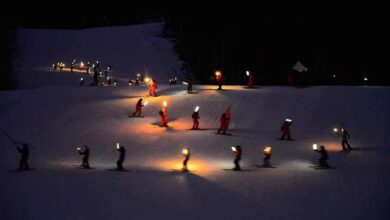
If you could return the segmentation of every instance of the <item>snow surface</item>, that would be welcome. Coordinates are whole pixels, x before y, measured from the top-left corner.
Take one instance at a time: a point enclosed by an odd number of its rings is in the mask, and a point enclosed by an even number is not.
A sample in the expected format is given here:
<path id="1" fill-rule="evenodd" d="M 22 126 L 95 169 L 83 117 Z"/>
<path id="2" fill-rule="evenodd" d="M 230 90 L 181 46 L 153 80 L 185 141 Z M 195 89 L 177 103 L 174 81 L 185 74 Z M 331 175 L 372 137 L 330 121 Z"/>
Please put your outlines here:
<path id="1" fill-rule="evenodd" d="M 104 87 L 78 86 L 78 74 L 29 70 L 29 68 L 45 66 L 59 59 L 73 59 L 73 53 L 56 54 L 54 42 L 75 43 L 74 47 L 83 47 L 77 36 L 86 35 L 96 42 L 106 42 L 114 36 L 101 29 L 76 31 L 24 31 L 26 45 L 32 48 L 22 56 L 27 65 L 21 80 L 31 84 L 25 87 L 36 89 L 0 92 L 0 131 L 5 131 L 15 138 L 33 144 L 29 163 L 36 170 L 21 173 L 9 172 L 18 166 L 19 155 L 12 144 L 4 135 L 0 134 L 0 201 L 1 219 L 390 219 L 390 152 L 389 145 L 390 117 L 390 87 L 319 87 L 303 88 L 281 87 L 262 87 L 255 89 L 246 89 L 241 86 L 226 86 L 226 91 L 216 91 L 216 85 L 193 86 L 198 93 L 191 95 L 186 94 L 184 85 L 159 85 L 158 91 L 159 97 L 147 97 L 146 86 L 130 87 L 121 81 L 118 87 Z M 330 155 L 329 164 L 337 168 L 329 170 L 316 170 L 308 166 L 316 164 L 320 154 L 312 152 L 312 143 L 326 146 Z M 219 118 L 228 105 L 232 106 L 231 137 L 213 134 L 219 125 Z M 340 138 L 331 132 L 333 127 L 345 127 L 351 135 L 350 143 L 355 150 L 347 154 L 340 152 Z M 132 172 L 113 172 L 107 170 L 115 167 L 118 154 L 114 146 L 118 141 L 128 150 L 124 166 Z M 240 143 L 243 149 L 242 167 L 251 171 L 235 172 L 222 170 L 232 168 L 234 156 L 229 147 Z M 77 154 L 76 147 L 88 144 L 91 150 L 90 165 L 96 169 L 83 170 L 73 166 L 81 163 L 81 156 Z M 279 141 L 281 124 L 285 118 L 293 118 L 292 135 L 295 141 Z M 258 169 L 254 165 L 262 163 L 262 151 L 265 146 L 271 146 L 273 150 L 272 162 L 276 169 Z M 180 168 L 183 157 L 180 150 L 189 146 L 191 153 L 189 168 L 193 173 L 180 174 L 171 170 Z M 144 109 L 145 118 L 128 118 L 140 96 L 150 102 Z M 159 119 L 158 111 L 165 99 L 168 103 L 169 129 L 158 127 Z M 200 106 L 200 127 L 211 130 L 195 131 L 188 130 L 192 125 L 191 114 L 196 105 Z M 113 65 L 120 73 L 130 69 L 124 58 Z M 162 64 L 149 69 L 163 78 L 165 69 Z M 90 51 L 84 48 L 86 54 L 99 53 L 96 57 L 103 57 L 106 51 L 95 49 Z M 126 53 L 122 57 L 135 57 L 130 51 L 117 49 L 114 54 Z M 47 50 L 34 53 L 42 42 L 48 42 Z M 137 29 L 144 30 L 151 26 L 122 27 L 123 31 Z M 67 33 L 72 41 L 65 42 L 59 33 Z M 149 60 L 144 57 L 138 61 L 140 66 L 146 65 Z M 102 41 L 92 36 L 105 36 L 106 41 Z M 53 83 L 53 79 L 63 79 L 60 84 Z M 142 50 L 139 54 L 149 53 Z"/>

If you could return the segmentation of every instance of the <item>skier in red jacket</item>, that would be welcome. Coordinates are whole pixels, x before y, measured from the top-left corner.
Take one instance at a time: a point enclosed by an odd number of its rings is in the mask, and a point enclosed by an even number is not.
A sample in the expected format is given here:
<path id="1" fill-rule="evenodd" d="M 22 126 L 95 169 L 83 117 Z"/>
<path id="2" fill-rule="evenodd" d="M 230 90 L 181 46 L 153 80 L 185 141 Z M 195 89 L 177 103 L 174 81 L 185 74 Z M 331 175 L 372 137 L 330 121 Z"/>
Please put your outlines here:
<path id="1" fill-rule="evenodd" d="M 247 72 L 248 80 L 248 86 L 249 88 L 253 88 L 254 84 L 254 80 L 253 75 L 251 72 L 247 71 L 246 74 Z"/>
<path id="2" fill-rule="evenodd" d="M 156 96 L 157 83 L 156 82 L 154 79 L 151 79 L 149 83 L 149 95 L 152 96 Z"/>
<path id="3" fill-rule="evenodd" d="M 223 135 L 224 134 L 226 134 L 226 130 L 228 129 L 227 124 L 226 112 L 225 114 L 224 112 L 220 118 L 220 127 L 217 133 L 220 134 L 222 130 Z"/>

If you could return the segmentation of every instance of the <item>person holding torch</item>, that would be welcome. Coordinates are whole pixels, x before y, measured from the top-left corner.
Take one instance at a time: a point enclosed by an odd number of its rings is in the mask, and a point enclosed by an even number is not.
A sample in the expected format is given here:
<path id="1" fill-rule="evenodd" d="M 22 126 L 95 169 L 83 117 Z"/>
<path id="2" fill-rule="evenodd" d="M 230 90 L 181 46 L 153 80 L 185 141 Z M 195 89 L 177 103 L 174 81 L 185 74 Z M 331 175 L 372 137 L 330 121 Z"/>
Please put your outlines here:
<path id="1" fill-rule="evenodd" d="M 193 123 L 192 130 L 196 130 L 198 129 L 200 116 L 199 115 L 199 106 L 197 106 L 196 105 L 195 110 L 192 115 Z"/>
<path id="2" fill-rule="evenodd" d="M 215 74 L 215 78 L 218 84 L 218 89 L 216 90 L 222 90 L 222 87 L 224 79 L 222 78 L 224 78 L 221 71 L 216 71 Z"/>
<path id="3" fill-rule="evenodd" d="M 272 155 L 272 148 L 268 146 L 264 148 L 264 154 L 265 156 L 263 160 L 263 167 L 271 167 L 270 159 Z"/>
<path id="4" fill-rule="evenodd" d="M 253 88 L 254 84 L 254 80 L 253 75 L 250 71 L 246 71 L 246 74 L 248 78 L 248 88 Z"/>
<path id="5" fill-rule="evenodd" d="M 125 148 L 118 143 L 116 145 L 116 149 L 118 150 L 120 155 L 119 154 L 119 158 L 117 162 L 117 170 L 123 170 L 123 163 L 125 159 L 126 152 Z"/>
<path id="6" fill-rule="evenodd" d="M 86 144 L 84 147 L 84 151 L 81 151 L 81 148 L 77 148 L 77 150 L 80 155 L 84 155 L 83 157 L 81 166 L 84 168 L 88 169 L 90 168 L 89 163 L 89 152 L 90 152 L 88 147 L 87 146 Z"/>
<path id="7" fill-rule="evenodd" d="M 162 110 L 159 111 L 159 113 L 161 117 L 160 127 L 168 127 L 167 122 L 168 124 L 167 111 L 167 103 L 165 100 L 163 103 L 163 106 Z"/>
<path id="8" fill-rule="evenodd" d="M 187 169 L 187 164 L 190 158 L 190 152 L 189 148 L 184 148 L 182 152 L 184 157 L 183 164 L 183 166 L 182 171 L 185 172 L 189 172 L 188 167 Z"/>
<path id="9" fill-rule="evenodd" d="M 134 114 L 132 114 L 134 118 L 135 116 L 140 117 L 141 117 L 142 111 L 142 107 L 146 105 L 147 103 L 147 101 L 144 105 L 143 103 L 143 99 L 141 98 L 140 98 L 137 103 L 136 106 L 136 111 L 132 113 Z"/>
<path id="10" fill-rule="evenodd" d="M 235 155 L 235 159 L 234 161 L 235 167 L 232 169 L 237 171 L 241 170 L 241 168 L 239 164 L 240 160 L 241 160 L 242 150 L 240 146 L 241 145 L 237 145 L 232 147 L 232 151 L 233 151 Z"/>
<path id="11" fill-rule="evenodd" d="M 328 158 L 328 154 L 324 146 L 320 146 L 320 149 L 318 149 L 317 144 L 314 144 L 313 146 L 313 150 L 319 153 L 320 153 L 321 156 L 319 160 L 319 167 L 324 168 L 328 168 L 330 167 L 327 162 Z"/>

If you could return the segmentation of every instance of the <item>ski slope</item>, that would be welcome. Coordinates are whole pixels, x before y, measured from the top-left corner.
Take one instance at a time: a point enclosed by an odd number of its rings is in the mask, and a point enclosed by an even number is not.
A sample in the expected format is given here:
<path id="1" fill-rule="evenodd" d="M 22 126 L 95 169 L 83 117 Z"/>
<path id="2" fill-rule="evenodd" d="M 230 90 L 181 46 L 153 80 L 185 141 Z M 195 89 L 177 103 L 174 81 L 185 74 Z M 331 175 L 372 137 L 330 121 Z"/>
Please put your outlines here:
<path id="1" fill-rule="evenodd" d="M 4 219 L 201 219 L 363 219 L 389 219 L 389 209 L 390 151 L 388 147 L 390 88 L 384 87 L 316 87 L 301 89 L 286 87 L 265 87 L 249 90 L 239 86 L 226 86 L 226 91 L 215 91 L 216 86 L 194 86 L 198 94 L 187 95 L 182 85 L 171 86 L 163 85 L 158 88 L 159 97 L 145 97 L 147 90 L 145 86 L 131 87 L 121 84 L 117 87 L 55 86 L 9 92 L 0 92 L 0 128 L 19 140 L 29 142 L 35 146 L 31 151 L 30 165 L 37 170 L 23 173 L 9 172 L 18 166 L 18 154 L 12 144 L 4 135 L 0 136 L 1 146 L 0 151 L 0 205 Z M 313 143 L 325 145 L 330 155 L 329 164 L 337 168 L 332 170 L 317 170 L 308 167 L 317 163 L 319 155 L 310 148 Z M 219 117 L 228 105 L 232 106 L 231 137 L 213 134 L 219 125 Z M 347 128 L 352 137 L 350 143 L 355 150 L 347 154 L 340 152 L 340 139 L 332 133 L 332 128 L 337 126 Z M 114 172 L 106 170 L 114 167 L 119 154 L 114 148 L 118 141 L 128 150 L 124 166 L 132 172 Z M 251 171 L 234 172 L 222 170 L 232 168 L 234 156 L 230 148 L 233 144 L 241 144 L 243 151 L 242 167 Z M 91 148 L 90 163 L 94 170 L 82 170 L 73 166 L 81 163 L 81 156 L 76 153 L 76 147 L 85 144 Z M 194 173 L 180 174 L 171 171 L 179 168 L 183 157 L 180 150 L 184 147 L 190 147 L 192 155 L 188 166 Z M 259 169 L 253 166 L 262 163 L 262 148 L 270 145 L 273 149 L 272 162 L 276 169 Z M 278 141 L 282 121 L 287 117 L 294 120 L 291 130 L 294 141 Z M 140 97 L 144 97 L 150 103 L 144 109 L 145 118 L 128 118 L 127 113 L 134 111 L 135 104 Z M 168 103 L 169 129 L 158 127 L 159 119 L 158 111 L 165 99 Z M 200 106 L 200 127 L 210 129 L 202 131 L 188 131 L 192 124 L 191 113 L 196 105 Z"/>
<path id="2" fill-rule="evenodd" d="M 164 23 L 152 23 L 148 24 L 118 27 L 109 27 L 74 30 L 50 30 L 22 29 L 17 32 L 17 46 L 18 50 L 15 57 L 14 68 L 19 75 L 19 88 L 34 88 L 45 86 L 47 82 L 53 85 L 66 85 L 73 80 L 72 74 L 65 74 L 59 77 L 59 74 L 51 74 L 49 70 L 52 64 L 59 62 L 63 62 L 69 67 L 73 59 L 76 59 L 77 63 L 90 61 L 92 63 L 99 61 L 103 70 L 110 63 L 114 72 L 113 77 L 127 79 L 132 78 L 134 79 L 137 73 L 141 73 L 145 75 L 150 74 L 154 76 L 158 82 L 163 82 L 167 83 L 170 78 L 181 76 L 180 68 L 181 63 L 173 49 L 173 43 L 160 37 Z"/>
<path id="3" fill-rule="evenodd" d="M 0 201 L 1 219 L 266 219 L 390 219 L 390 151 L 389 147 L 390 115 L 390 87 L 317 87 L 301 88 L 269 86 L 246 90 L 243 86 L 226 86 L 224 91 L 216 91 L 216 85 L 194 85 L 197 94 L 186 95 L 184 85 L 164 85 L 173 74 L 179 73 L 181 64 L 172 48 L 172 43 L 156 36 L 164 24 L 156 23 L 124 27 L 101 28 L 80 30 L 19 30 L 18 35 L 18 52 L 14 63 L 20 79 L 20 91 L 0 91 L 0 129 L 18 140 L 33 144 L 29 161 L 34 170 L 27 172 L 12 172 L 18 167 L 19 155 L 12 143 L 4 134 L 0 133 Z M 69 64 L 73 59 L 94 61 L 99 60 L 103 67 L 111 63 L 114 71 L 112 77 L 120 79 L 117 87 L 102 86 L 90 87 L 91 77 L 81 73 L 50 71 L 50 64 L 61 61 Z M 147 97 L 147 86 L 127 86 L 127 80 L 139 72 L 156 77 L 158 84 L 158 97 Z M 309 167 L 316 164 L 320 155 L 312 150 L 313 143 L 325 146 L 329 151 L 331 170 L 317 170 Z M 232 108 L 231 136 L 216 135 L 220 116 L 230 104 Z M 341 153 L 340 138 L 331 132 L 334 127 L 345 127 L 351 135 L 352 153 Z M 77 168 L 82 158 L 75 149 L 86 144 L 91 148 L 90 165 L 95 169 L 85 170 Z M 248 171 L 236 172 L 223 170 L 233 168 L 234 155 L 230 146 L 240 144 L 243 150 L 241 166 Z M 124 166 L 131 172 L 113 172 L 119 155 L 115 148 L 117 142 L 128 150 Z M 279 141 L 281 125 L 286 117 L 294 120 L 291 130 L 294 141 Z M 262 163 L 264 146 L 271 146 L 273 150 L 271 161 L 276 169 L 259 169 L 254 166 Z M 189 146 L 191 153 L 189 168 L 192 172 L 183 174 L 171 170 L 180 169 L 183 156 L 180 150 Z M 144 109 L 145 118 L 127 118 L 133 112 L 137 101 L 142 97 L 150 103 Z M 170 128 L 159 128 L 159 112 L 163 101 L 167 101 Z M 195 106 L 200 106 L 200 127 L 207 130 L 191 131 L 192 123 L 191 115 Z M 80 77 L 86 78 L 85 86 L 79 86 Z"/>

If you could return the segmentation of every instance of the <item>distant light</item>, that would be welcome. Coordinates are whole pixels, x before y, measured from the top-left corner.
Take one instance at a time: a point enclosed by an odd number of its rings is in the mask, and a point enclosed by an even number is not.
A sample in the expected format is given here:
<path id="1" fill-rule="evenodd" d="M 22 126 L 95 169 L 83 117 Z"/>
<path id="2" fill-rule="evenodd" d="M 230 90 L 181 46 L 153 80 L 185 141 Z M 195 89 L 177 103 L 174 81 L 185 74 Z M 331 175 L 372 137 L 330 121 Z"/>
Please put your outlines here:
<path id="1" fill-rule="evenodd" d="M 84 68 L 84 63 L 82 62 L 80 62 L 80 68 Z"/>
<path id="2" fill-rule="evenodd" d="M 114 82 L 114 86 L 117 86 L 117 82 Z"/>
<path id="3" fill-rule="evenodd" d="M 77 151 L 80 151 L 82 149 L 79 147 L 78 146 Z"/>
<path id="4" fill-rule="evenodd" d="M 233 146 L 232 148 L 231 146 L 232 151 L 235 152 L 237 151 L 237 148 Z"/>
<path id="5" fill-rule="evenodd" d="M 183 81 L 182 84 L 187 85 L 188 85 L 188 83 Z"/>
<path id="6" fill-rule="evenodd" d="M 272 148 L 268 146 L 267 145 L 264 149 L 264 153 L 268 155 L 271 154 Z"/>
<path id="7" fill-rule="evenodd" d="M 144 82 L 149 83 L 150 82 L 150 78 L 149 77 L 145 77 L 144 80 Z"/>
<path id="8" fill-rule="evenodd" d="M 217 76 L 219 76 L 223 74 L 219 71 L 216 71 L 215 74 Z"/>
<path id="9" fill-rule="evenodd" d="M 198 112 L 200 108 L 201 107 L 197 106 L 195 108 L 195 112 Z"/>
<path id="10" fill-rule="evenodd" d="M 140 74 L 138 72 L 137 77 L 140 77 Z"/>
<path id="11" fill-rule="evenodd" d="M 364 81 L 368 81 L 368 78 L 366 77 L 363 78 Z"/>
<path id="12" fill-rule="evenodd" d="M 250 74 L 250 72 L 248 71 L 246 71 L 246 75 L 249 76 Z"/>
<path id="13" fill-rule="evenodd" d="M 334 128 L 333 130 L 336 134 L 338 132 L 338 128 Z"/>
<path id="14" fill-rule="evenodd" d="M 333 74 L 333 78 L 336 78 L 336 76 L 337 75 Z"/>
<path id="15" fill-rule="evenodd" d="M 84 81 L 84 78 L 80 78 L 80 81 Z"/>
<path id="16" fill-rule="evenodd" d="M 120 144 L 118 143 L 116 143 L 116 148 L 119 149 L 120 148 Z"/>
<path id="17" fill-rule="evenodd" d="M 189 154 L 189 149 L 188 148 L 184 148 L 182 151 L 182 153 L 185 157 L 186 156 Z"/>
<path id="18" fill-rule="evenodd" d="M 292 121 L 293 120 L 286 118 L 288 119 L 285 119 L 286 122 L 291 123 Z"/>
<path id="19" fill-rule="evenodd" d="M 130 82 L 127 84 L 130 86 L 133 84 Z"/>
<path id="20" fill-rule="evenodd" d="M 313 150 L 317 150 L 318 148 L 317 144 L 313 144 Z"/>

